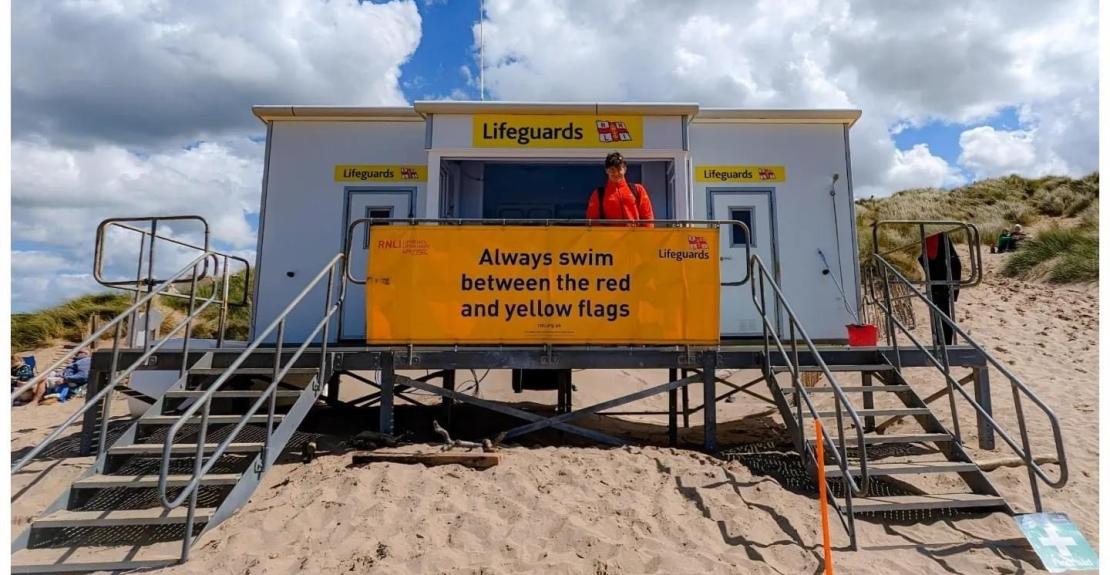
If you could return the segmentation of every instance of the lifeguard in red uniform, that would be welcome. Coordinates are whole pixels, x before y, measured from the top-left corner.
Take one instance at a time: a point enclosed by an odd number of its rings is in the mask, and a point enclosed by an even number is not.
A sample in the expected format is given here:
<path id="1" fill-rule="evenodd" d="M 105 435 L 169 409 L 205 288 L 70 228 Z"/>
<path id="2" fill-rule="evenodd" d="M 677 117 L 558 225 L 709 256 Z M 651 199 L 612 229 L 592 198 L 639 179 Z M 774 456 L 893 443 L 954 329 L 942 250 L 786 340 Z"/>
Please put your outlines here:
<path id="1" fill-rule="evenodd" d="M 653 227 L 654 214 L 650 198 L 645 188 L 640 184 L 629 184 L 625 177 L 627 165 L 622 155 L 618 152 L 612 152 L 606 157 L 605 166 L 608 178 L 604 186 L 596 188 L 589 198 L 586 214 L 587 219 L 643 221 L 643 227 Z"/>

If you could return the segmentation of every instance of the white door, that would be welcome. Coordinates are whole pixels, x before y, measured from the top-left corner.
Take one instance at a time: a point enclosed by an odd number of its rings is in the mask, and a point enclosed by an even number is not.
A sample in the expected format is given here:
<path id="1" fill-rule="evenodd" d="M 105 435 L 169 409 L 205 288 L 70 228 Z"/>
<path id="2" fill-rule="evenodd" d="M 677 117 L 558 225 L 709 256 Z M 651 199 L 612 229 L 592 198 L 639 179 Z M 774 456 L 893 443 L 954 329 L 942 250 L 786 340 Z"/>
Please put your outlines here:
<path id="1" fill-rule="evenodd" d="M 709 190 L 710 219 L 740 221 L 747 225 L 751 232 L 750 247 L 751 253 L 758 255 L 777 280 L 777 272 L 772 191 Z M 721 291 L 721 335 L 728 337 L 761 336 L 763 332 L 761 319 L 752 298 L 752 288 L 749 281 L 740 286 L 722 286 Z M 740 226 L 732 225 L 721 227 L 721 282 L 737 282 L 747 274 L 746 245 L 748 241 Z M 767 303 L 773 324 L 778 329 L 777 314 L 774 308 L 774 298 L 768 296 Z"/>
<path id="2" fill-rule="evenodd" d="M 348 209 L 346 222 L 344 226 L 344 242 L 346 242 L 347 229 L 351 222 L 364 218 L 407 218 L 412 216 L 413 202 L 413 190 L 352 190 L 348 192 Z M 365 341 L 365 286 L 361 284 L 349 283 L 343 305 L 339 339 Z M 354 278 L 364 279 L 366 275 L 368 248 L 370 244 L 370 226 L 363 224 L 355 229 L 350 255 L 350 264 Z"/>

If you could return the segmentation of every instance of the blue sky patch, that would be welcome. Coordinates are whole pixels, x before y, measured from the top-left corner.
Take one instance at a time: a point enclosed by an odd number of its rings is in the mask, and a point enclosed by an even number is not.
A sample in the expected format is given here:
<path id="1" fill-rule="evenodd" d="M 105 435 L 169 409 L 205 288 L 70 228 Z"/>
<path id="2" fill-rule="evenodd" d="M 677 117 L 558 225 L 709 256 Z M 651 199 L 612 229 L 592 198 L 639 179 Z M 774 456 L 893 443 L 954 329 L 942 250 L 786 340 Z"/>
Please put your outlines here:
<path id="1" fill-rule="evenodd" d="M 401 67 L 401 87 L 407 101 L 450 98 L 454 92 L 461 99 L 480 99 L 476 80 L 477 68 L 475 56 L 472 51 L 474 40 L 471 27 L 479 21 L 479 1 L 455 1 L 443 2 L 426 0 L 418 4 L 422 22 L 421 41 L 412 58 Z M 469 86 L 462 69 L 466 65 L 475 75 L 475 85 Z"/>

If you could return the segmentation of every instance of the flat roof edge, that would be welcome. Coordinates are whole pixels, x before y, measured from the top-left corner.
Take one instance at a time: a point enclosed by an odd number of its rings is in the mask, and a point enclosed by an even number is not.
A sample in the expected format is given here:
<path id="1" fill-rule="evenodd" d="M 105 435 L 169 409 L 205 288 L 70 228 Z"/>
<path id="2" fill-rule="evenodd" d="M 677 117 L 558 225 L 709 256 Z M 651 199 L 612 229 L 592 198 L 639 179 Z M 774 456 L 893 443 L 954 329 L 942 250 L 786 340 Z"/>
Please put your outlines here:
<path id="1" fill-rule="evenodd" d="M 850 127 L 862 116 L 860 109 L 767 109 L 703 108 L 691 103 L 563 103 L 547 102 L 486 102 L 416 101 L 413 106 L 312 106 L 290 105 L 252 105 L 252 113 L 262 121 L 422 121 L 427 114 L 513 113 L 520 114 L 626 114 L 650 116 L 688 116 L 696 123 L 829 123 L 844 124 Z"/>
<path id="2" fill-rule="evenodd" d="M 423 117 L 411 107 L 404 106 L 386 107 L 340 106 L 264 105 L 254 105 L 251 112 L 263 122 L 276 121 L 321 120 L 335 121 L 350 120 L 360 120 L 367 121 L 380 120 L 423 121 Z"/>
<path id="3" fill-rule="evenodd" d="M 694 123 L 707 122 L 770 123 L 830 123 L 845 124 L 850 127 L 861 117 L 862 111 L 858 109 L 770 109 L 764 110 L 725 108 L 702 108 L 694 119 Z"/>
<path id="4" fill-rule="evenodd" d="M 628 114 L 645 115 L 694 116 L 700 108 L 696 103 L 652 102 L 523 102 L 501 101 L 496 102 L 480 101 L 416 101 L 413 109 L 422 114 L 462 114 L 485 113 L 548 114 Z"/>

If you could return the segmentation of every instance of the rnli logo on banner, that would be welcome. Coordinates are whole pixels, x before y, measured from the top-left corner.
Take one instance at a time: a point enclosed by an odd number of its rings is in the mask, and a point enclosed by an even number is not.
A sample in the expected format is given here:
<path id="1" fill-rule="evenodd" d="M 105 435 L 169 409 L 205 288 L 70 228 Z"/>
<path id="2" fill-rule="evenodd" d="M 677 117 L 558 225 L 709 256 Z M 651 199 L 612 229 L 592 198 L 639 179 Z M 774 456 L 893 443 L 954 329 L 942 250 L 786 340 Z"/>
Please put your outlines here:
<path id="1" fill-rule="evenodd" d="M 786 172 L 784 166 L 770 165 L 717 165 L 713 166 L 699 166 L 695 167 L 696 181 L 703 183 L 770 183 L 786 181 Z"/>
<path id="2" fill-rule="evenodd" d="M 639 148 L 643 146 L 643 120 L 642 116 L 549 115 L 513 115 L 477 114 L 472 116 L 472 142 L 474 147 L 501 148 Z"/>

